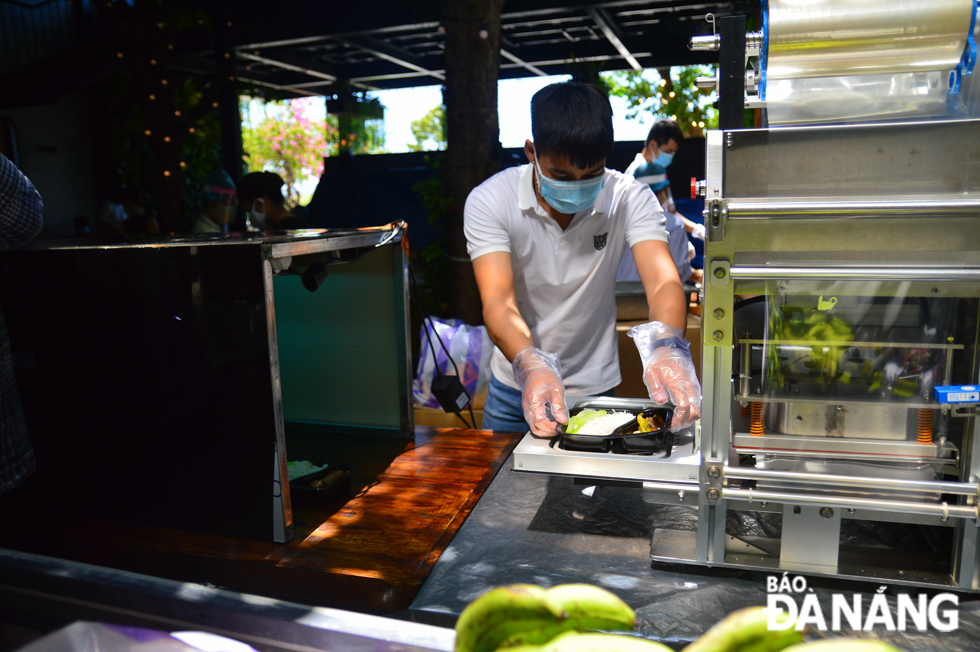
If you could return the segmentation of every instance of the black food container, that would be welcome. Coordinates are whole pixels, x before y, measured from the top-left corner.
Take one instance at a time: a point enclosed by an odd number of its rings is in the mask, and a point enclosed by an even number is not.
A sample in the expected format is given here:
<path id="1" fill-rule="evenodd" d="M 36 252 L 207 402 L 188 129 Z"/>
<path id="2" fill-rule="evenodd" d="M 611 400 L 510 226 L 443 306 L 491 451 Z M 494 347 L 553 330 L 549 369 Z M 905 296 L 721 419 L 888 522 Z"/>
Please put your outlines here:
<path id="1" fill-rule="evenodd" d="M 667 458 L 671 455 L 674 437 L 670 429 L 673 413 L 673 405 L 667 405 L 642 408 L 605 407 L 591 404 L 587 406 L 579 406 L 571 410 L 569 416 L 574 416 L 587 409 L 603 409 L 628 412 L 634 414 L 634 419 L 616 428 L 612 433 L 605 435 L 570 434 L 564 431 L 565 424 L 559 424 L 558 429 L 561 436 L 560 447 L 566 450 L 650 455 L 664 453 L 663 457 Z M 652 419 L 658 427 L 652 431 L 640 433 L 636 416 L 640 415 Z"/>
<path id="2" fill-rule="evenodd" d="M 310 505 L 328 505 L 348 498 L 350 491 L 350 479 L 351 467 L 344 465 L 331 465 L 326 468 L 294 479 L 289 482 L 292 501 L 299 506 Z M 326 478 L 328 481 L 320 486 L 313 486 Z"/>

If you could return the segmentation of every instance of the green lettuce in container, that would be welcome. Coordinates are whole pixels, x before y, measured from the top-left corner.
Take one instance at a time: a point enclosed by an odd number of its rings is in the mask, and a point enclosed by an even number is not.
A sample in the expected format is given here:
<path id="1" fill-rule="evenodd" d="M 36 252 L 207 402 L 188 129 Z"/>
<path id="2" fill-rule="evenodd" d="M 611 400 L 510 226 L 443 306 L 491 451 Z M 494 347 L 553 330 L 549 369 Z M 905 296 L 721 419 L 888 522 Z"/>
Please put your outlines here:
<path id="1" fill-rule="evenodd" d="M 589 421 L 597 417 L 603 416 L 607 414 L 606 410 L 598 410 L 586 409 L 571 417 L 566 425 L 565 430 L 568 434 L 575 434 Z"/>

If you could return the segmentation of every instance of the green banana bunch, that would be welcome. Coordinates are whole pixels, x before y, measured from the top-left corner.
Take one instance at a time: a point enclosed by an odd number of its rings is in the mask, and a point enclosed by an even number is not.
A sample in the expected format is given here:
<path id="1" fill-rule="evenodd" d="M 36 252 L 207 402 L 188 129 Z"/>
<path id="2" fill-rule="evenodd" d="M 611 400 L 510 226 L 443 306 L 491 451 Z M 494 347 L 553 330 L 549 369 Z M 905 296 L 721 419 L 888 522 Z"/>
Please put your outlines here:
<path id="1" fill-rule="evenodd" d="M 574 631 L 569 631 L 542 645 L 529 645 L 520 647 L 510 648 L 507 652 L 669 652 L 671 648 L 656 642 L 636 636 L 600 633 L 582 633 Z"/>
<path id="2" fill-rule="evenodd" d="M 559 606 L 548 599 L 546 591 L 542 587 L 528 584 L 516 584 L 508 586 L 495 588 L 479 597 L 464 609 L 456 624 L 455 652 L 493 652 L 506 640 L 519 632 L 533 630 L 548 624 L 559 624 L 564 613 Z"/>
<path id="3" fill-rule="evenodd" d="M 582 584 L 560 585 L 547 590 L 534 585 L 523 584 L 496 588 L 479 597 L 464 610 L 456 624 L 455 652 L 492 652 L 500 648 L 514 649 L 524 646 L 538 646 L 548 642 L 564 632 L 584 629 L 627 630 L 632 628 L 635 618 L 633 610 L 615 595 L 598 587 Z"/>
<path id="4" fill-rule="evenodd" d="M 734 612 L 716 624 L 697 640 L 685 647 L 683 652 L 776 652 L 802 641 L 803 635 L 792 626 L 788 629 L 769 632 L 768 627 L 767 607 L 751 607 Z M 782 617 L 777 619 L 780 624 L 784 623 L 787 617 L 784 612 Z"/>
<path id="5" fill-rule="evenodd" d="M 865 639 L 845 638 L 830 638 L 823 640 L 795 645 L 785 649 L 785 652 L 903 652 L 902 650 L 881 641 Z"/>
<path id="6" fill-rule="evenodd" d="M 546 591 L 548 600 L 562 609 L 562 617 L 558 623 L 542 622 L 539 627 L 518 632 L 504 641 L 499 648 L 508 648 L 525 645 L 536 645 L 550 641 L 559 634 L 571 630 L 631 630 L 635 621 L 635 612 L 613 593 L 596 586 L 584 584 L 567 584 L 553 587 Z"/>

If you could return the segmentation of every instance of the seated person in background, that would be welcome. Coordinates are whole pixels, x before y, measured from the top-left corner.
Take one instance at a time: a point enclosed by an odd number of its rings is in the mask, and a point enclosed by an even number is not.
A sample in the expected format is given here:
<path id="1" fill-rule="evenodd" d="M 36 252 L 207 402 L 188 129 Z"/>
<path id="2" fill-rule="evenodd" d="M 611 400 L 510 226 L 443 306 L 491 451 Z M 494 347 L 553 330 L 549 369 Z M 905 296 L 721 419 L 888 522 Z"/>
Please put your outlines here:
<path id="1" fill-rule="evenodd" d="M 244 175 L 238 185 L 239 198 L 248 215 L 248 224 L 256 230 L 284 230 L 307 229 L 313 227 L 305 220 L 293 215 L 285 208 L 282 188 L 284 181 L 279 175 L 271 172 L 255 172 Z"/>
<path id="2" fill-rule="evenodd" d="M 237 194 L 235 185 L 228 173 L 220 168 L 211 172 L 205 180 L 205 187 L 202 196 L 203 208 L 190 230 L 194 233 L 219 233 L 227 231 L 227 226 L 233 219 L 237 205 Z"/>
<path id="3" fill-rule="evenodd" d="M 637 180 L 647 184 L 654 192 L 664 210 L 668 235 L 668 243 L 673 261 L 682 283 L 700 283 L 704 275 L 702 270 L 691 268 L 690 261 L 694 255 L 694 249 L 688 239 L 682 216 L 668 209 L 668 205 L 672 205 L 668 197 L 670 183 L 667 179 L 666 170 L 656 162 L 644 164 L 636 168 L 643 176 L 636 176 Z M 617 281 L 641 281 L 631 250 L 626 249 L 617 274 Z"/>

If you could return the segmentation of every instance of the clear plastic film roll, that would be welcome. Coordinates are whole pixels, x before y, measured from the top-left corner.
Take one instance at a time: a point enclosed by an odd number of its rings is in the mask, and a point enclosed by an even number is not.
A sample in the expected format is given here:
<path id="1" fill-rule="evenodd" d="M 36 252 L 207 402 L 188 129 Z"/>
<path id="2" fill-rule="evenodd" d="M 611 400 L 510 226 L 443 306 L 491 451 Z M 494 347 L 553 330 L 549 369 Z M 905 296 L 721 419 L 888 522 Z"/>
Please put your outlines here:
<path id="1" fill-rule="evenodd" d="M 769 82 L 766 95 L 769 125 L 816 124 L 864 121 L 886 117 L 890 119 L 935 117 L 946 114 L 950 75 L 946 72 L 925 72 L 777 80 Z"/>
<path id="2" fill-rule="evenodd" d="M 924 118 L 946 115 L 951 73 L 962 62 L 977 0 L 952 0 L 941 2 L 930 0 L 769 0 L 766 15 L 765 40 L 761 94 L 766 101 L 769 125 L 812 124 L 903 118 Z"/>
<path id="3" fill-rule="evenodd" d="M 961 59 L 976 0 L 797 0 L 769 0 L 769 17 L 767 79 L 773 80 L 863 74 L 904 73 L 954 69 Z"/>

